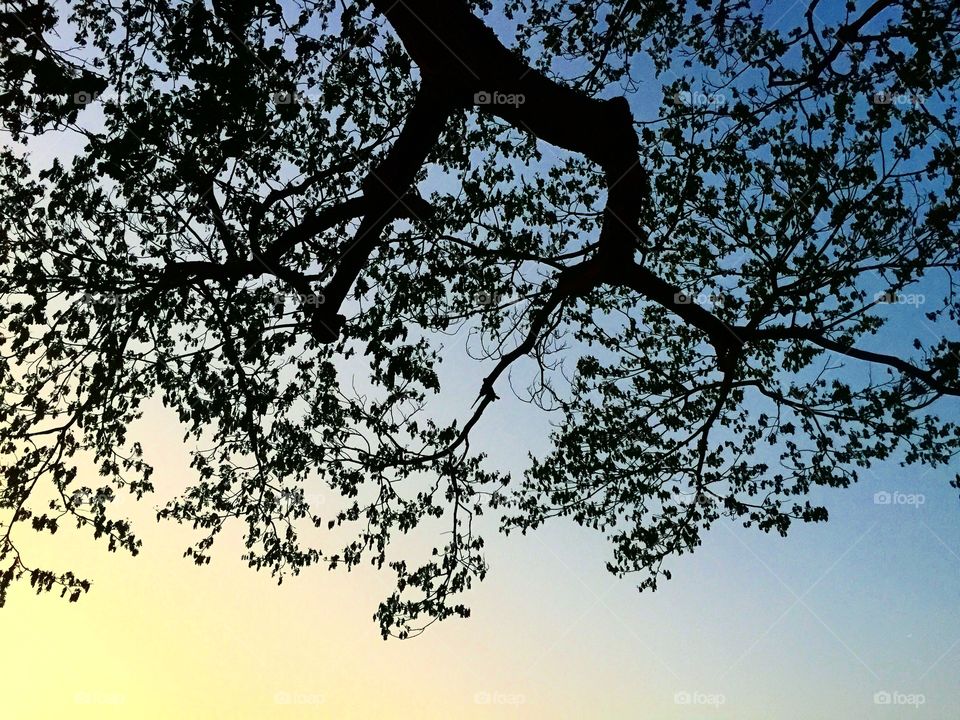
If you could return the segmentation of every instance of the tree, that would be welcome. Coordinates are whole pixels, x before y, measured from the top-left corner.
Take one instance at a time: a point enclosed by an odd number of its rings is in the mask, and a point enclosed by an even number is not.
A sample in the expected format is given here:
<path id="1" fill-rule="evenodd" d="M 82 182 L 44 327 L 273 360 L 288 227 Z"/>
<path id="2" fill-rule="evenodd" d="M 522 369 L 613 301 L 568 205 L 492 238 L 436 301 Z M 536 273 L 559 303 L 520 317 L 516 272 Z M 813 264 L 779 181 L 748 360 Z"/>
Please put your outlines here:
<path id="1" fill-rule="evenodd" d="M 474 518 L 492 510 L 505 531 L 527 531 L 561 515 L 609 536 L 611 573 L 638 573 L 640 588 L 655 587 L 666 560 L 697 547 L 705 530 L 723 517 L 784 535 L 793 521 L 825 521 L 828 512 L 807 497 L 815 486 L 847 486 L 878 460 L 943 465 L 960 449 L 948 402 L 960 393 L 959 305 L 951 274 L 958 269 L 957 50 L 960 9 L 950 0 L 883 0 L 789 7 L 734 0 L 504 0 L 331 0 L 108 3 L 101 0 L 3 3 L 2 120 L 9 140 L 2 152 L 2 453 L 0 598 L 17 578 L 76 600 L 90 584 L 69 571 L 33 568 L 16 543 L 21 525 L 46 533 L 72 521 L 127 552 L 140 547 L 129 522 L 109 512 L 116 492 L 150 493 L 151 470 L 127 427 L 156 396 L 177 413 L 193 449 L 194 484 L 158 512 L 201 531 L 187 554 L 202 565 L 225 523 L 244 522 L 248 564 L 282 576 L 315 563 L 390 566 L 398 588 L 375 612 L 383 633 L 407 636 L 435 620 L 468 613 L 461 594 L 487 570 Z M 471 431 L 512 385 L 554 419 L 551 450 L 514 479 L 470 446 Z M 452 423 L 438 413 L 440 340 L 465 334 L 475 356 L 477 402 Z M 443 538 L 425 560 L 391 552 L 396 534 L 442 523 Z M 84 456 L 100 467 L 102 488 L 85 485 L 75 467 Z M 54 138 L 70 149 L 48 163 L 29 156 Z M 310 502 L 319 488 L 341 503 L 318 508 Z M 314 525 L 340 550 L 315 548 Z"/>

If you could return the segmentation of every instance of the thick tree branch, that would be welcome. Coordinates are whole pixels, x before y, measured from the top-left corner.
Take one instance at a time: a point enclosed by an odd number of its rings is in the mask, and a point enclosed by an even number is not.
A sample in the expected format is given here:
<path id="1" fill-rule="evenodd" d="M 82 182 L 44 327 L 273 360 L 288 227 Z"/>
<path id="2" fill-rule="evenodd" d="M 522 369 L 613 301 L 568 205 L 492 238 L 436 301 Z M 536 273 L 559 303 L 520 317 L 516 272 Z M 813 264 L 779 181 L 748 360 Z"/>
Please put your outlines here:
<path id="1" fill-rule="evenodd" d="M 630 288 L 647 298 L 670 310 L 691 325 L 696 327 L 706 333 L 719 356 L 726 357 L 738 350 L 744 342 L 738 328 L 732 327 L 690 299 L 681 289 L 663 280 L 646 268 L 632 262 L 628 265 L 615 264 L 608 270 L 608 281 L 613 284 Z"/>
<path id="2" fill-rule="evenodd" d="M 493 94 L 514 96 L 516 103 L 492 102 L 478 105 L 481 110 L 496 116 L 550 144 L 585 156 L 603 169 L 607 184 L 607 202 L 601 234 L 601 251 L 623 259 L 630 258 L 637 243 L 640 218 L 649 205 L 649 178 L 639 156 L 639 144 L 628 102 L 622 97 L 602 101 L 555 82 L 530 66 L 521 58 L 502 44 L 492 29 L 472 14 L 464 0 L 374 0 L 374 6 L 385 15 L 424 76 L 447 89 L 449 94 L 468 104 L 482 94 L 494 99 Z"/>
<path id="3" fill-rule="evenodd" d="M 321 342 L 334 342 L 346 318 L 336 313 L 380 240 L 382 232 L 393 218 L 400 213 L 415 215 L 423 212 L 423 202 L 411 192 L 415 178 L 430 152 L 436 144 L 455 105 L 446 91 L 426 78 L 422 85 L 399 138 L 386 156 L 365 180 L 363 190 L 364 216 L 354 238 L 341 253 L 335 273 L 324 289 L 325 304 L 314 311 L 314 336 Z"/>

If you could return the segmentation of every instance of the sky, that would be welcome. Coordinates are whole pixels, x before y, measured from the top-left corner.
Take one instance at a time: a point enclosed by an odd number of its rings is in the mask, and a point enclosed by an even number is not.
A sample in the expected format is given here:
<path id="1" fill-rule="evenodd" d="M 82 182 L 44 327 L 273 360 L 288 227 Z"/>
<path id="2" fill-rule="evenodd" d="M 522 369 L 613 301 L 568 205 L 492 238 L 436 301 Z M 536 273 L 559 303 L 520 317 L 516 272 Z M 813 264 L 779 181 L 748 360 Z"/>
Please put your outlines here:
<path id="1" fill-rule="evenodd" d="M 782 720 L 955 717 L 960 693 L 960 627 L 955 614 L 960 593 L 960 533 L 958 491 L 948 486 L 957 468 L 905 469 L 892 462 L 867 471 L 854 489 L 818 491 L 811 499 L 826 502 L 832 517 L 826 525 L 795 525 L 787 539 L 746 530 L 729 520 L 716 524 L 696 553 L 672 560 L 673 579 L 654 592 L 637 593 L 632 578 L 617 579 L 603 569 L 610 550 L 602 536 L 561 520 L 526 536 L 497 537 L 492 517 L 485 533 L 491 572 L 467 598 L 473 617 L 439 623 L 415 639 L 383 641 L 371 614 L 391 589 L 391 576 L 362 567 L 349 573 L 314 567 L 278 586 L 269 576 L 245 567 L 238 537 L 222 537 L 211 565 L 199 568 L 180 556 L 193 537 L 189 529 L 153 520 L 160 497 L 137 504 L 121 497 L 120 509 L 132 518 L 145 544 L 139 557 L 107 553 L 104 545 L 65 527 L 53 538 L 22 532 L 22 543 L 37 565 L 68 566 L 93 581 L 92 591 L 75 604 L 16 584 L 0 614 L 0 633 L 6 650 L 0 675 L 0 719 L 47 718 L 599 718 Z M 546 420 L 507 394 L 477 426 L 476 446 L 490 452 L 503 469 L 522 471 L 527 453 L 545 450 Z M 163 497 L 189 478 L 188 451 L 174 415 L 155 402 L 130 434 L 142 441 Z M 909 338 L 923 329 L 922 307 L 898 307 L 894 330 Z M 475 394 L 477 373 L 458 373 L 453 395 Z"/>
<path id="2" fill-rule="evenodd" d="M 390 588 L 390 576 L 365 569 L 348 573 L 316 567 L 279 585 L 241 563 L 237 538 L 223 538 L 212 565 L 199 569 L 180 556 L 190 537 L 189 529 L 152 522 L 151 502 L 127 507 L 145 541 L 139 557 L 107 553 L 102 544 L 64 529 L 50 540 L 25 532 L 34 561 L 64 562 L 94 580 L 92 591 L 72 605 L 53 595 L 34 596 L 26 586 L 16 585 L 0 617 L 0 633 L 8 650 L 0 683 L 4 719 L 65 717 L 86 718 L 695 718 L 768 719 L 951 717 L 958 698 L 960 630 L 955 611 L 960 588 L 960 530 L 956 521 L 957 501 L 948 470 L 907 471 L 894 465 L 879 468 L 851 490 L 829 491 L 830 523 L 796 527 L 785 540 L 723 522 L 711 529 L 702 548 L 671 563 L 676 576 L 655 592 L 638 593 L 629 579 L 616 579 L 602 568 L 608 549 L 600 535 L 560 522 L 524 537 L 488 537 L 491 573 L 469 597 L 473 617 L 439 623 L 416 639 L 382 641 L 370 615 Z M 159 405 L 149 408 L 134 433 L 149 440 L 144 451 L 157 467 L 156 486 L 171 488 L 183 482 L 188 460 L 175 419 Z M 480 427 L 483 444 L 499 449 L 503 462 L 519 466 L 536 432 L 516 434 L 516 422 L 532 423 L 518 402 L 507 402 Z"/>

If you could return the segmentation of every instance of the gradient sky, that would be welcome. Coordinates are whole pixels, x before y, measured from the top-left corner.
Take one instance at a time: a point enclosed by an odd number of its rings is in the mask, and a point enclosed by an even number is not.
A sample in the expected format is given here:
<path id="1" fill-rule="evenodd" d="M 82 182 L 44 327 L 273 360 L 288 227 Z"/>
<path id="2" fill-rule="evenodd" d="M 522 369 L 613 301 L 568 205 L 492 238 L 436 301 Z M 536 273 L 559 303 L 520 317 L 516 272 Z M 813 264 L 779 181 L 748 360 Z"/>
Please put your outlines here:
<path id="1" fill-rule="evenodd" d="M 960 552 L 956 494 L 945 471 L 908 472 L 893 465 L 870 474 L 858 488 L 830 493 L 831 520 L 827 525 L 797 527 L 787 539 L 744 530 L 729 521 L 715 527 L 698 553 L 674 560 L 675 578 L 653 593 L 638 594 L 629 579 L 617 580 L 602 569 L 608 548 L 598 535 L 560 522 L 527 537 L 490 538 L 491 574 L 469 598 L 474 617 L 440 623 L 415 640 L 383 642 L 370 614 L 390 588 L 390 577 L 367 570 L 330 573 L 318 567 L 278 587 L 267 575 L 250 571 L 240 560 L 237 540 L 224 538 L 213 564 L 199 569 L 180 557 L 191 533 L 182 527 L 152 523 L 150 503 L 129 505 L 146 543 L 139 558 L 111 554 L 83 535 L 45 539 L 22 533 L 36 561 L 68 562 L 96 581 L 90 594 L 74 605 L 17 585 L 0 617 L 0 631 L 8 650 L 0 687 L 4 719 L 64 717 L 89 718 L 486 718 L 694 718 L 769 719 L 952 717 L 958 700 Z M 150 440 L 145 452 L 158 468 L 157 487 L 176 487 L 186 478 L 187 456 L 173 417 L 159 406 L 149 409 L 136 434 Z M 482 428 L 485 442 L 500 449 L 504 463 L 520 466 L 528 444 L 515 430 L 520 416 L 506 401 Z M 924 696 L 920 707 L 875 705 L 877 692 Z M 923 494 L 923 504 L 875 504 L 878 491 Z"/>
<path id="2" fill-rule="evenodd" d="M 674 578 L 654 593 L 638 594 L 630 578 L 618 580 L 603 570 L 609 549 L 601 536 L 560 520 L 529 536 L 497 537 L 494 518 L 487 518 L 489 576 L 467 599 L 474 617 L 440 623 L 415 640 L 383 642 L 370 616 L 392 587 L 391 576 L 364 569 L 331 573 L 317 566 L 281 585 L 244 566 L 238 537 L 222 537 L 212 565 L 199 569 L 180 556 L 193 535 L 187 528 L 153 522 L 154 507 L 189 478 L 187 450 L 174 415 L 155 402 L 133 432 L 156 469 L 158 496 L 139 504 L 120 498 L 145 543 L 139 558 L 107 553 L 104 544 L 64 527 L 53 539 L 20 530 L 19 539 L 36 565 L 71 568 L 95 582 L 90 593 L 74 605 L 17 584 L 0 616 L 5 651 L 0 679 L 0 719 L 60 718 L 597 718 L 785 720 L 955 717 L 960 693 L 960 529 L 957 492 L 948 485 L 957 469 L 902 469 L 895 462 L 873 469 L 855 489 L 818 492 L 832 513 L 826 526 L 795 526 L 788 539 L 765 535 L 728 521 L 715 525 L 696 554 L 671 561 Z M 492 453 L 498 467 L 521 471 L 528 452 L 545 449 L 546 420 L 507 395 L 479 425 L 475 445 Z M 462 416 L 477 390 L 478 370 L 451 366 L 452 411 Z M 921 309 L 900 306 L 895 327 L 906 339 L 924 331 Z M 875 502 L 877 492 L 896 493 L 889 504 Z"/>

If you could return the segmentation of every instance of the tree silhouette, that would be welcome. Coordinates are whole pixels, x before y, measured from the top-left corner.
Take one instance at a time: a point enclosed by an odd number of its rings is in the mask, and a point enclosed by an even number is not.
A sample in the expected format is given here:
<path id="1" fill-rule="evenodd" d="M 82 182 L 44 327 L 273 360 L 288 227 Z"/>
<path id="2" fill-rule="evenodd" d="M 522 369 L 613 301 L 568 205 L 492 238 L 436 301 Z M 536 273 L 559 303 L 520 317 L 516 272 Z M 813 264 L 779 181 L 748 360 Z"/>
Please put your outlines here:
<path id="1" fill-rule="evenodd" d="M 958 269 L 957 49 L 960 9 L 950 0 L 894 0 L 785 6 L 734 0 L 540 0 L 178 1 L 5 3 L 2 15 L 2 248 L 2 528 L 0 598 L 16 578 L 77 599 L 90 585 L 69 571 L 34 569 L 15 542 L 21 526 L 49 532 L 70 521 L 135 554 L 140 544 L 127 521 L 109 512 L 116 492 L 150 493 L 151 469 L 127 429 L 151 397 L 176 411 L 192 449 L 193 484 L 158 513 L 201 530 L 188 555 L 205 564 L 218 531 L 231 521 L 245 524 L 246 561 L 281 576 L 311 564 L 390 566 L 398 588 L 375 612 L 383 633 L 405 636 L 451 614 L 468 615 L 461 593 L 487 570 L 474 518 L 493 509 L 504 531 L 533 529 L 559 515 L 606 534 L 612 546 L 611 573 L 639 573 L 641 587 L 655 587 L 666 559 L 695 548 L 710 525 L 726 515 L 769 532 L 828 516 L 807 498 L 815 486 L 847 486 L 875 461 L 946 464 L 960 447 L 960 428 L 937 415 L 960 388 L 954 271 Z M 553 418 L 550 450 L 513 479 L 470 446 L 471 433 L 502 393 L 512 389 Z M 479 396 L 451 423 L 440 405 L 440 343 L 457 332 L 467 339 Z M 440 529 L 438 548 L 396 554 L 390 541 L 421 524 Z M 82 457 L 96 462 L 102 487 L 76 475 Z M 338 550 L 316 548 L 320 530 Z M 34 156 L 52 146 L 56 160 Z"/>

